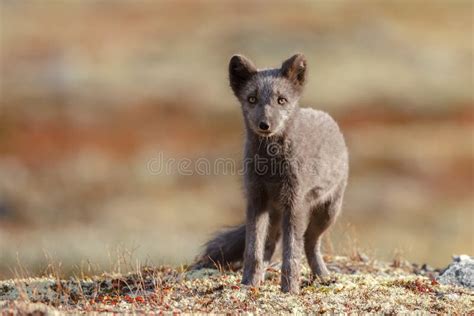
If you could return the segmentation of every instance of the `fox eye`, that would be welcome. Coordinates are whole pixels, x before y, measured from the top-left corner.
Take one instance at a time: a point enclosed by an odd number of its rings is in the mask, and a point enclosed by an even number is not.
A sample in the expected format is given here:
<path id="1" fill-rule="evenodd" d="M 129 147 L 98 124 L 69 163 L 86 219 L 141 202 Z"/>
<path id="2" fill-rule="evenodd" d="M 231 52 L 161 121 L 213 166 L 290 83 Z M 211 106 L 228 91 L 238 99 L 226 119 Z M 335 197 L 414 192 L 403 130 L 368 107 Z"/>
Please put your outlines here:
<path id="1" fill-rule="evenodd" d="M 285 98 L 281 97 L 279 97 L 277 101 L 278 101 L 278 104 L 282 105 L 288 102 L 287 101 Z"/>
<path id="2" fill-rule="evenodd" d="M 249 96 L 248 98 L 248 102 L 252 104 L 255 104 L 257 102 L 257 98 L 254 96 Z"/>

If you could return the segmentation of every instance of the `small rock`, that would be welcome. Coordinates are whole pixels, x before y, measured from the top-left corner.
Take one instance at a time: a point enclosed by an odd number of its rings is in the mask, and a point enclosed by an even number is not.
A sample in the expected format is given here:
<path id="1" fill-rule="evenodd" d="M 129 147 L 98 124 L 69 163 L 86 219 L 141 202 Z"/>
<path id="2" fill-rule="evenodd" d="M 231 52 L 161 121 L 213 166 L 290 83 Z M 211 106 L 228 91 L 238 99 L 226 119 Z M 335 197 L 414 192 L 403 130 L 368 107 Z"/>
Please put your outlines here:
<path id="1" fill-rule="evenodd" d="M 453 261 L 458 262 L 462 262 L 467 260 L 471 260 L 473 259 L 469 256 L 464 254 L 463 255 L 455 256 L 453 256 Z"/>
<path id="2" fill-rule="evenodd" d="M 437 279 L 437 281 L 443 284 L 447 284 L 460 286 L 468 288 L 474 291 L 474 258 L 467 255 L 461 255 L 453 257 L 453 262 L 443 271 L 442 271 Z"/>

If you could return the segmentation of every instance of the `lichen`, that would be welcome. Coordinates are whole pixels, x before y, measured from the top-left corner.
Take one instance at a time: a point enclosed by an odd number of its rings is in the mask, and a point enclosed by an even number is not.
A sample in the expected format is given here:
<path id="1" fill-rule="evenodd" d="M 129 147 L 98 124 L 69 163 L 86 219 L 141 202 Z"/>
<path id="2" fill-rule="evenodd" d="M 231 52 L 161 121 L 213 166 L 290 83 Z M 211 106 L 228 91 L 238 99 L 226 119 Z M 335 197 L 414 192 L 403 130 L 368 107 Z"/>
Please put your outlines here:
<path id="1" fill-rule="evenodd" d="M 389 264 L 372 261 L 351 260 L 345 257 L 326 258 L 333 270 L 341 271 L 323 279 L 312 280 L 307 268 L 303 269 L 301 293 L 296 295 L 282 293 L 279 287 L 280 271 L 273 268 L 269 269 L 264 284 L 258 288 L 240 285 L 241 273 L 212 270 L 187 272 L 169 267 L 147 268 L 137 272 L 124 275 L 110 275 L 106 274 L 83 280 L 58 280 L 53 278 L 21 279 L 0 282 L 0 309 L 15 312 L 47 311 L 48 313 L 65 311 L 78 312 L 122 312 L 145 313 L 149 312 L 226 313 L 253 313 L 270 314 L 293 313 L 404 313 L 408 312 L 429 313 L 446 313 L 467 314 L 473 312 L 474 300 L 474 292 L 466 288 L 441 284 L 431 275 L 425 275 L 407 264 L 395 268 Z"/>

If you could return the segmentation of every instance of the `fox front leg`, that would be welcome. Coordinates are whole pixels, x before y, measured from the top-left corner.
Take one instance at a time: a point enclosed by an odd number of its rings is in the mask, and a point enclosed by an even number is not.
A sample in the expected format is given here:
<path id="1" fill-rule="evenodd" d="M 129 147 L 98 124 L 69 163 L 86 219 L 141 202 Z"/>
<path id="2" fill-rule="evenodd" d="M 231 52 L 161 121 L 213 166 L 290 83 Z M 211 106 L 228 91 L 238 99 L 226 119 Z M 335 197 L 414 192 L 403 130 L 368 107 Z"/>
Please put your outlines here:
<path id="1" fill-rule="evenodd" d="M 303 242 L 305 227 L 304 214 L 301 214 L 301 207 L 288 208 L 284 211 L 282 224 L 283 238 L 283 257 L 281 281 L 281 289 L 283 292 L 287 292 L 295 294 L 299 293 L 300 289 L 300 271 L 302 252 L 304 242 Z"/>
<path id="2" fill-rule="evenodd" d="M 258 286 L 263 281 L 265 269 L 264 260 L 265 242 L 269 224 L 269 212 L 265 208 L 260 198 L 256 199 L 250 199 L 247 210 L 246 231 L 244 259 L 244 265 L 242 283 L 246 285 Z"/>

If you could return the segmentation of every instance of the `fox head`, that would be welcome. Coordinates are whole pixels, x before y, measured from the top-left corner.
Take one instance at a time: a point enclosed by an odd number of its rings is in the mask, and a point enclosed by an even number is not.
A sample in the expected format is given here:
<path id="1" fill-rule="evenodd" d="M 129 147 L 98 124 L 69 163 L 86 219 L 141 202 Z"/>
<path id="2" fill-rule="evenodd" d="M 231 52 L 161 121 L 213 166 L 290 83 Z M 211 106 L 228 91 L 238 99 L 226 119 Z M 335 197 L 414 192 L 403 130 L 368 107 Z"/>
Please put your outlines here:
<path id="1" fill-rule="evenodd" d="M 241 55 L 235 55 L 230 59 L 229 66 L 229 75 L 230 85 L 235 95 L 241 103 L 244 118 L 247 126 L 256 134 L 263 137 L 268 137 L 281 134 L 285 129 L 286 124 L 298 106 L 298 101 L 302 92 L 306 77 L 307 69 L 305 56 L 301 54 L 296 54 L 282 63 L 280 68 L 258 70 L 250 60 Z"/>

